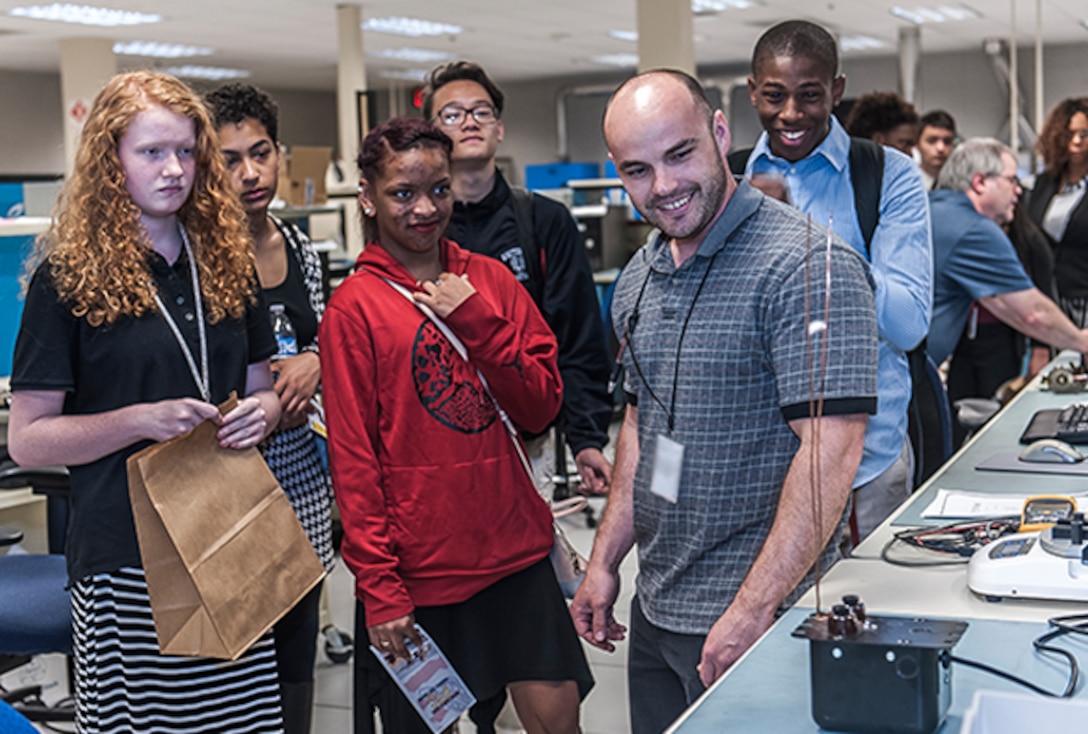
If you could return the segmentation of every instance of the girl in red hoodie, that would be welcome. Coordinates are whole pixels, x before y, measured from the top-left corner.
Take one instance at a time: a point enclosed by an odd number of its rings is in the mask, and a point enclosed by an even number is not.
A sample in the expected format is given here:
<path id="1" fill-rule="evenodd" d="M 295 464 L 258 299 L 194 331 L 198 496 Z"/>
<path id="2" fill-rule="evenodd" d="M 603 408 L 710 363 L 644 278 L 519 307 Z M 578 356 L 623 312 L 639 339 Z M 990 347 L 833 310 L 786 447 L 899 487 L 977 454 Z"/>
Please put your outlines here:
<path id="1" fill-rule="evenodd" d="M 555 339 L 529 295 L 501 262 L 467 252 L 442 236 L 452 212 L 449 137 L 423 120 L 397 117 L 375 128 L 365 139 L 358 161 L 361 172 L 360 199 L 370 241 L 356 263 L 356 271 L 335 292 L 320 328 L 321 356 L 334 487 L 344 526 L 343 557 L 356 577 L 356 595 L 370 643 L 385 653 L 407 658 L 406 640 L 419 641 L 413 625 L 418 622 L 445 653 L 479 701 L 493 699 L 507 689 L 528 732 L 578 732 L 579 702 L 593 682 L 548 559 L 553 539 L 551 514 L 527 475 L 493 401 L 523 430 L 542 431 L 559 411 L 562 394 Z M 355 714 L 369 717 L 371 703 L 380 707 L 385 731 L 429 731 L 399 692 L 384 684 Z M 428 306 L 465 345 L 468 362 L 416 304 Z M 385 674 L 365 653 L 360 661 L 372 682 Z"/>

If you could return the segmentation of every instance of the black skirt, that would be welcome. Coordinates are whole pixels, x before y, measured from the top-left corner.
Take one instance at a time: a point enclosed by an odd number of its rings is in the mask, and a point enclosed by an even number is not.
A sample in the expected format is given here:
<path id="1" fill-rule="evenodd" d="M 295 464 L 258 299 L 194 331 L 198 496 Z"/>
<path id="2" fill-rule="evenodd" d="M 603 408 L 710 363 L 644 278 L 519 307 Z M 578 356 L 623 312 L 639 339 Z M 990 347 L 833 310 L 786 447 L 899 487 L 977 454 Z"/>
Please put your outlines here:
<path id="1" fill-rule="evenodd" d="M 492 699 L 513 682 L 536 680 L 558 681 L 575 680 L 583 700 L 594 684 L 580 640 L 575 632 L 566 603 L 559 589 L 549 560 L 545 558 L 529 568 L 502 579 L 463 602 L 447 605 L 417 608 L 414 613 L 416 621 L 433 639 L 480 702 Z M 362 646 L 357 654 L 366 673 L 366 694 L 371 704 L 380 708 L 385 730 L 411 731 L 411 724 L 421 720 L 368 648 Z M 361 644 L 367 644 L 360 603 L 357 607 L 357 630 Z"/>

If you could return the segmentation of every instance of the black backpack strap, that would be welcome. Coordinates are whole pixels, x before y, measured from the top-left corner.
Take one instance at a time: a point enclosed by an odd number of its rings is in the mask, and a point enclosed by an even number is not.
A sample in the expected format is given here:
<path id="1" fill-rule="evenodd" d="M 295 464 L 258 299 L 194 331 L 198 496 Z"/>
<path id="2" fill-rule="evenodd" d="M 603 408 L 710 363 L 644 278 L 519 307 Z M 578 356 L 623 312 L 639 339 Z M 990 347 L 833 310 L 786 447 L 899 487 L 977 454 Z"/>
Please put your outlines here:
<path id="1" fill-rule="evenodd" d="M 849 162 L 854 193 L 856 213 L 865 244 L 865 255 L 867 260 L 871 260 L 869 249 L 878 222 L 885 160 L 885 152 L 882 146 L 867 139 L 852 137 L 849 152 Z"/>
<path id="2" fill-rule="evenodd" d="M 533 193 L 523 187 L 515 186 L 510 186 L 513 203 L 513 209 L 518 232 L 518 239 L 526 262 L 526 266 L 529 276 L 529 282 L 525 285 L 538 307 L 542 307 L 543 291 L 543 275 L 540 249 L 537 244 L 534 233 Z"/>
<path id="3" fill-rule="evenodd" d="M 751 147 L 731 151 L 727 156 L 727 163 L 731 173 L 736 176 L 743 176 L 749 159 L 754 149 Z"/>

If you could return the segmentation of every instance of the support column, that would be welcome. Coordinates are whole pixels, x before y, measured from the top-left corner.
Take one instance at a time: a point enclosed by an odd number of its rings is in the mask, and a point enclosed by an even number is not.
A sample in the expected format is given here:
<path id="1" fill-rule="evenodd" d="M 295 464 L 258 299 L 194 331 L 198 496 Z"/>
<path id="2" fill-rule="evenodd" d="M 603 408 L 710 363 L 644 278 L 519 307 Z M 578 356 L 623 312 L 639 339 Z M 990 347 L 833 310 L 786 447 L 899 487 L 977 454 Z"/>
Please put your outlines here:
<path id="1" fill-rule="evenodd" d="M 95 97 L 101 88 L 116 72 L 116 60 L 112 50 L 113 43 L 110 39 L 92 38 L 69 38 L 60 40 L 60 65 L 62 108 L 64 123 L 64 144 L 67 176 L 72 170 L 82 128 Z"/>
<path id="2" fill-rule="evenodd" d="M 1010 139 L 1009 144 L 1019 164 L 1020 143 L 1019 138 L 1020 105 L 1018 71 L 1016 0 L 1010 0 L 1009 60 L 1009 111 Z"/>
<path id="3" fill-rule="evenodd" d="M 898 36 L 899 84 L 899 95 L 906 101 L 913 104 L 916 100 L 916 91 L 920 54 L 920 28 L 917 24 L 899 28 Z"/>
<path id="4" fill-rule="evenodd" d="M 358 93 L 367 91 L 365 62 L 364 57 L 361 5 L 337 5 L 338 56 L 337 77 L 338 151 L 345 181 L 354 183 L 358 174 L 356 159 L 361 145 L 360 126 L 360 105 Z M 356 257 L 362 250 L 364 242 L 359 204 L 355 196 L 335 200 L 343 202 L 344 231 L 345 239 L 343 246 L 350 258 Z M 376 125 L 377 120 L 363 120 L 364 130 Z"/>
<path id="5" fill-rule="evenodd" d="M 694 76 L 696 72 L 693 17 L 689 0 L 637 0 L 636 13 L 638 36 L 639 72 L 656 68 L 669 68 L 682 70 Z"/>
<path id="6" fill-rule="evenodd" d="M 359 108 L 357 93 L 366 91 L 366 73 L 363 47 L 362 8 L 357 5 L 338 5 L 337 9 L 338 47 L 337 88 L 338 131 L 338 142 L 340 159 L 351 168 L 360 146 L 359 127 Z M 376 121 L 363 121 L 372 127 Z"/>
<path id="7" fill-rule="evenodd" d="M 1042 132 L 1045 120 L 1044 99 L 1044 51 L 1042 33 L 1042 0 L 1036 0 L 1036 25 L 1034 59 L 1034 126 L 1036 141 Z M 1032 146 L 1030 172 L 1034 173 L 1038 171 L 1039 165 L 1038 155 L 1035 146 Z"/>

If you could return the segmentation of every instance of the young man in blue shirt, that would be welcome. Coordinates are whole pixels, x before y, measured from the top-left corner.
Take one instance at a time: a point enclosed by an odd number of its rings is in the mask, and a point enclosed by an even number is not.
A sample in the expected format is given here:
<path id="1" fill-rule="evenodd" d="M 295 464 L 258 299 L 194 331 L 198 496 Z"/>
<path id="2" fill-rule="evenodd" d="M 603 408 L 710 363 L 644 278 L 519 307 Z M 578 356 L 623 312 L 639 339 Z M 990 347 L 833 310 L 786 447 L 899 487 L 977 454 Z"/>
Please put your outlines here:
<path id="1" fill-rule="evenodd" d="M 913 486 L 913 456 L 907 437 L 907 414 L 911 382 L 906 353 L 918 346 L 928 333 L 931 303 L 932 251 L 926 194 L 912 160 L 898 151 L 885 148 L 878 222 L 869 244 L 864 239 L 857 215 L 849 161 L 850 137 L 831 112 L 844 95 L 846 79 L 839 71 L 836 40 L 822 27 L 807 21 L 788 21 L 772 27 L 759 39 L 753 52 L 752 75 L 748 81 L 750 97 L 765 130 L 749 157 L 746 172 L 755 181 L 779 177 L 787 188 L 789 202 L 812 217 L 814 222 L 830 228 L 868 259 L 876 285 L 876 312 L 880 340 L 878 380 L 878 412 L 868 422 L 862 462 L 853 484 L 858 535 L 863 538 L 908 496 Z"/>

